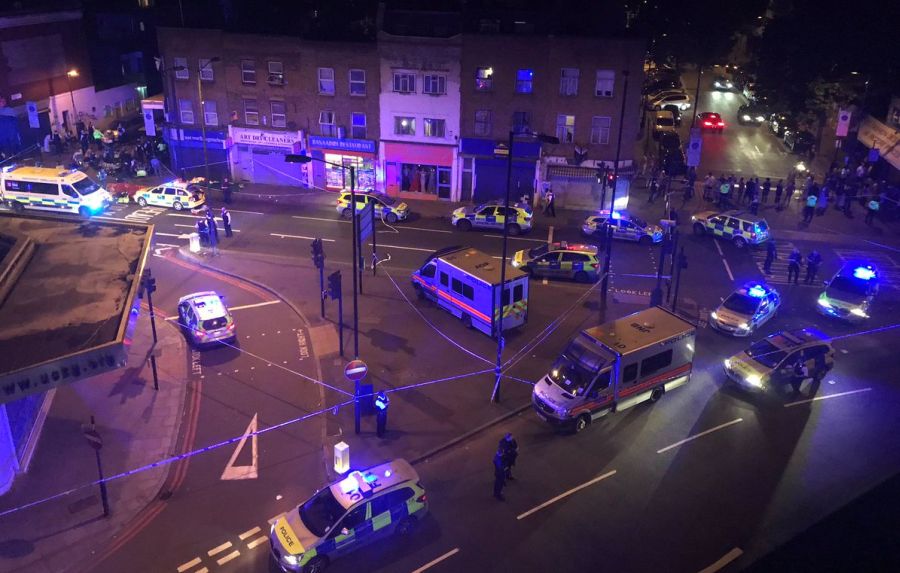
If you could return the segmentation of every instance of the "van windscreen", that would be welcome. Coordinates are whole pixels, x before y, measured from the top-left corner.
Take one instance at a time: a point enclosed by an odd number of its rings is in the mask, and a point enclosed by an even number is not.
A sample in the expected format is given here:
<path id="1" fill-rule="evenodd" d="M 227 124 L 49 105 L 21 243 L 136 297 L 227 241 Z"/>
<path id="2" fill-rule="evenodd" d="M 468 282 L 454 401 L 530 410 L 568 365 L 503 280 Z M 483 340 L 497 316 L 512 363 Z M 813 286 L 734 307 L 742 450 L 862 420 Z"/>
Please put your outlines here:
<path id="1" fill-rule="evenodd" d="M 594 349 L 593 344 L 579 334 L 569 345 L 563 353 L 555 362 L 550 372 L 550 377 L 554 384 L 575 397 L 583 394 L 601 368 L 608 362 L 605 357 Z"/>
<path id="2" fill-rule="evenodd" d="M 75 189 L 83 196 L 88 195 L 97 191 L 101 189 L 100 185 L 93 181 L 89 178 L 85 177 L 85 178 L 78 181 L 72 184 Z"/>

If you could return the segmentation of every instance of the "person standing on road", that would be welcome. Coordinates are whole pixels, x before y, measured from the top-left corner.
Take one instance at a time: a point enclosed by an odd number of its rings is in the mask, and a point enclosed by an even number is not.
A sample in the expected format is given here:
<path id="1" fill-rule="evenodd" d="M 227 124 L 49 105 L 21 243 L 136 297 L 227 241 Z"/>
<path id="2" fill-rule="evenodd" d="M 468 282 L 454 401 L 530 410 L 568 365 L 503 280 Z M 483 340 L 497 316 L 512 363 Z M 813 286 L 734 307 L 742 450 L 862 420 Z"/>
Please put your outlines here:
<path id="1" fill-rule="evenodd" d="M 516 441 L 513 437 L 511 433 L 507 433 L 499 442 L 499 449 L 503 452 L 505 472 L 505 480 L 512 480 L 516 479 L 512 475 L 512 467 L 516 464 L 516 460 L 518 455 L 518 446 Z"/>
<path id="2" fill-rule="evenodd" d="M 713 190 L 715 186 L 716 182 L 714 177 L 710 171 L 704 181 L 703 188 L 703 199 L 706 201 L 713 201 Z"/>
<path id="3" fill-rule="evenodd" d="M 161 163 L 158 157 L 153 156 L 150 161 L 151 170 L 154 175 L 157 176 L 161 175 Z"/>
<path id="4" fill-rule="evenodd" d="M 544 211 L 549 217 L 556 217 L 554 200 L 554 194 L 552 188 L 547 191 L 546 196 L 546 203 Z"/>
<path id="5" fill-rule="evenodd" d="M 828 184 L 823 183 L 818 193 L 817 210 L 816 209 L 817 216 L 822 216 L 827 209 L 829 192 L 830 193 Z"/>
<path id="6" fill-rule="evenodd" d="M 777 248 L 774 239 L 770 239 L 767 243 L 766 250 L 766 257 L 764 265 L 764 271 L 766 275 L 772 275 L 771 267 L 772 263 L 778 258 L 777 253 Z"/>
<path id="7" fill-rule="evenodd" d="M 873 197 L 867 204 L 867 213 L 865 219 L 865 224 L 872 225 L 876 216 L 880 209 L 880 203 L 877 199 Z"/>
<path id="8" fill-rule="evenodd" d="M 231 204 L 232 184 L 228 176 L 227 175 L 223 177 L 222 186 L 223 199 L 226 204 Z"/>
<path id="9" fill-rule="evenodd" d="M 742 202 L 747 189 L 744 177 L 741 177 L 736 184 L 734 189 L 735 193 L 736 201 L 739 205 Z"/>
<path id="10" fill-rule="evenodd" d="M 226 238 L 232 238 L 233 234 L 231 223 L 231 218 L 230 214 L 224 206 L 221 209 L 221 216 L 225 233 Z"/>
<path id="11" fill-rule="evenodd" d="M 784 191 L 784 187 L 781 178 L 777 183 L 775 188 L 775 192 L 774 201 L 776 209 L 780 211 L 782 208 L 781 202 L 782 200 L 782 196 Z"/>
<path id="12" fill-rule="evenodd" d="M 747 180 L 745 193 L 744 198 L 748 204 L 750 203 L 753 196 L 757 191 L 756 183 L 752 177 Z"/>
<path id="13" fill-rule="evenodd" d="M 794 395 L 798 395 L 800 392 L 800 388 L 802 384 L 809 376 L 809 370 L 805 363 L 802 359 L 798 359 L 794 365 L 790 384 Z"/>
<path id="14" fill-rule="evenodd" d="M 506 470 L 504 456 L 504 452 L 502 448 L 498 448 L 493 459 L 494 471 L 494 479 L 493 494 L 495 498 L 501 501 L 505 501 L 502 491 L 505 485 L 506 477 Z"/>
<path id="15" fill-rule="evenodd" d="M 807 256 L 807 268 L 805 280 L 805 284 L 812 284 L 816 277 L 819 268 L 822 262 L 822 258 L 818 251 L 814 249 Z"/>
<path id="16" fill-rule="evenodd" d="M 659 191 L 659 184 L 656 178 L 652 178 L 649 185 L 649 190 L 648 203 L 652 204 L 658 195 Z"/>
<path id="17" fill-rule="evenodd" d="M 794 286 L 798 284 L 799 277 L 802 261 L 802 256 L 799 250 L 794 248 L 789 257 L 788 268 L 788 283 L 793 282 Z"/>
<path id="18" fill-rule="evenodd" d="M 817 194 L 809 194 L 806 199 L 806 204 L 804 208 L 803 222 L 807 224 L 811 223 L 814 215 L 816 206 L 818 199 Z"/>
<path id="19" fill-rule="evenodd" d="M 750 199 L 750 213 L 757 216 L 758 212 L 760 203 L 760 192 L 756 191 Z"/>
<path id="20" fill-rule="evenodd" d="M 771 181 L 769 177 L 767 177 L 762 185 L 761 203 L 766 204 L 768 201 L 768 197 L 770 193 L 771 187 Z"/>
<path id="21" fill-rule="evenodd" d="M 730 192 L 731 184 L 726 180 L 722 179 L 720 182 L 718 207 L 722 210 L 726 210 L 728 203 L 728 196 Z"/>

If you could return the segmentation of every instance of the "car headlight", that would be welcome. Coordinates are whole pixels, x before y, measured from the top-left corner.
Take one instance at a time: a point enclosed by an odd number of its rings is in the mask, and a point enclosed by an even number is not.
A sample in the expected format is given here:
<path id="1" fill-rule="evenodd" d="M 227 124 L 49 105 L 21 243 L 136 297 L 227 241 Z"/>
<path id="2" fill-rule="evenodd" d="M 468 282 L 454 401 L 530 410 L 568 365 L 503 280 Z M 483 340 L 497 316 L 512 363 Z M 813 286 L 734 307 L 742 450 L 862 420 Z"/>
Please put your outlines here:
<path id="1" fill-rule="evenodd" d="M 286 563 L 290 565 L 295 565 L 293 566 L 299 565 L 300 560 L 300 556 L 288 554 L 283 557 Z"/>
<path id="2" fill-rule="evenodd" d="M 715 320 L 719 319 L 718 318 L 717 312 L 713 311 L 710 313 L 710 317 Z"/>
<path id="3" fill-rule="evenodd" d="M 824 308 L 832 308 L 831 304 L 825 296 L 823 293 L 818 300 L 818 304 Z"/>
<path id="4" fill-rule="evenodd" d="M 858 307 L 851 309 L 850 313 L 860 317 L 866 317 L 868 316 L 864 309 L 861 307 Z"/>
<path id="5" fill-rule="evenodd" d="M 742 116 L 742 119 L 745 121 L 749 121 L 751 120 L 751 116 L 745 114 L 745 115 Z"/>
<path id="6" fill-rule="evenodd" d="M 743 330 L 749 330 L 749 325 L 747 322 L 743 322 L 738 325 L 738 329 Z"/>
<path id="7" fill-rule="evenodd" d="M 752 374 L 745 377 L 745 382 L 752 386 L 760 387 L 762 384 L 762 380 L 760 376 L 755 374 Z"/>
<path id="8" fill-rule="evenodd" d="M 757 116 L 756 119 L 756 121 L 761 122 L 765 121 L 763 116 Z"/>
<path id="9" fill-rule="evenodd" d="M 728 369 L 730 369 L 732 365 L 732 362 L 730 358 L 726 358 L 723 363 L 725 368 Z"/>
<path id="10" fill-rule="evenodd" d="M 521 264 L 519 261 L 515 260 L 511 261 L 511 263 L 512 266 L 518 268 Z"/>

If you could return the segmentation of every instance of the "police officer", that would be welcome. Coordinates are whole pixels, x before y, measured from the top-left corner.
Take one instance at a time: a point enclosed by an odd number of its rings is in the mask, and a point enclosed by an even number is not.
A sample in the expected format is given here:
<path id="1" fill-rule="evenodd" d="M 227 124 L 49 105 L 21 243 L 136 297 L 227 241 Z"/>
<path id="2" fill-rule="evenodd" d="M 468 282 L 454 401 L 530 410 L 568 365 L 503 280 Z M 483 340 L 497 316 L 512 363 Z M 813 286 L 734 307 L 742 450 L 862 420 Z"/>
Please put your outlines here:
<path id="1" fill-rule="evenodd" d="M 802 257 L 800 251 L 794 248 L 789 257 L 788 268 L 788 283 L 793 282 L 796 286 L 798 283 L 800 270 L 802 262 Z"/>
<path id="2" fill-rule="evenodd" d="M 822 257 L 816 250 L 812 250 L 807 256 L 807 270 L 805 280 L 805 284 L 811 284 L 815 280 L 818 269 L 822 262 Z"/>
<path id="3" fill-rule="evenodd" d="M 809 374 L 808 368 L 802 358 L 797 360 L 794 365 L 790 384 L 793 390 L 794 395 L 799 394 L 801 385 L 806 378 L 808 378 Z"/>
<path id="4" fill-rule="evenodd" d="M 511 433 L 507 433 L 499 442 L 498 449 L 503 451 L 505 471 L 505 479 L 510 480 L 515 480 L 511 473 L 512 467 L 515 465 L 518 454 L 518 446 L 516 441 L 513 437 Z"/>
<path id="5" fill-rule="evenodd" d="M 776 210 L 780 211 L 783 208 L 782 203 L 782 196 L 784 191 L 784 187 L 783 183 L 780 178 L 776 185 L 775 190 L 775 201 Z"/>
<path id="6" fill-rule="evenodd" d="M 226 204 L 231 204 L 232 184 L 227 174 L 223 179 L 222 183 L 222 187 L 223 199 Z"/>
<path id="7" fill-rule="evenodd" d="M 505 501 L 505 498 L 502 493 L 503 487 L 505 486 L 506 476 L 506 470 L 504 458 L 504 452 L 502 448 L 498 448 L 493 459 L 494 471 L 494 483 L 493 494 L 495 498 L 501 501 Z"/>
<path id="8" fill-rule="evenodd" d="M 221 207 L 221 216 L 226 238 L 232 238 L 233 234 L 231 223 L 231 218 L 230 214 L 225 207 Z"/>
<path id="9" fill-rule="evenodd" d="M 774 239 L 770 239 L 767 243 L 766 250 L 766 257 L 764 265 L 764 271 L 766 275 L 772 275 L 771 266 L 773 261 L 777 259 L 777 250 Z"/>
<path id="10" fill-rule="evenodd" d="M 771 187 L 771 181 L 768 176 L 762 184 L 761 203 L 767 203 Z"/>
<path id="11" fill-rule="evenodd" d="M 880 209 L 880 203 L 876 198 L 872 198 L 867 205 L 867 213 L 865 219 L 865 224 L 872 225 L 877 214 Z"/>

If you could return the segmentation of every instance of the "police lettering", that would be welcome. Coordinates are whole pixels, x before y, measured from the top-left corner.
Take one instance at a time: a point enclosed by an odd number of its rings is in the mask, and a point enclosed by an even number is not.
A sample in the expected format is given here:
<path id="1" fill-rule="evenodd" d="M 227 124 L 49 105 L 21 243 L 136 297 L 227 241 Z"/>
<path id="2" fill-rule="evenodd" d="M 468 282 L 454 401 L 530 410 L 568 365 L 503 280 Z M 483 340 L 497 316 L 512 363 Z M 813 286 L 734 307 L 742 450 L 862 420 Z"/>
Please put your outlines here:
<path id="1" fill-rule="evenodd" d="M 288 532 L 287 528 L 284 526 L 280 526 L 279 530 L 282 536 L 283 540 L 288 547 L 293 547 L 294 541 Z"/>

